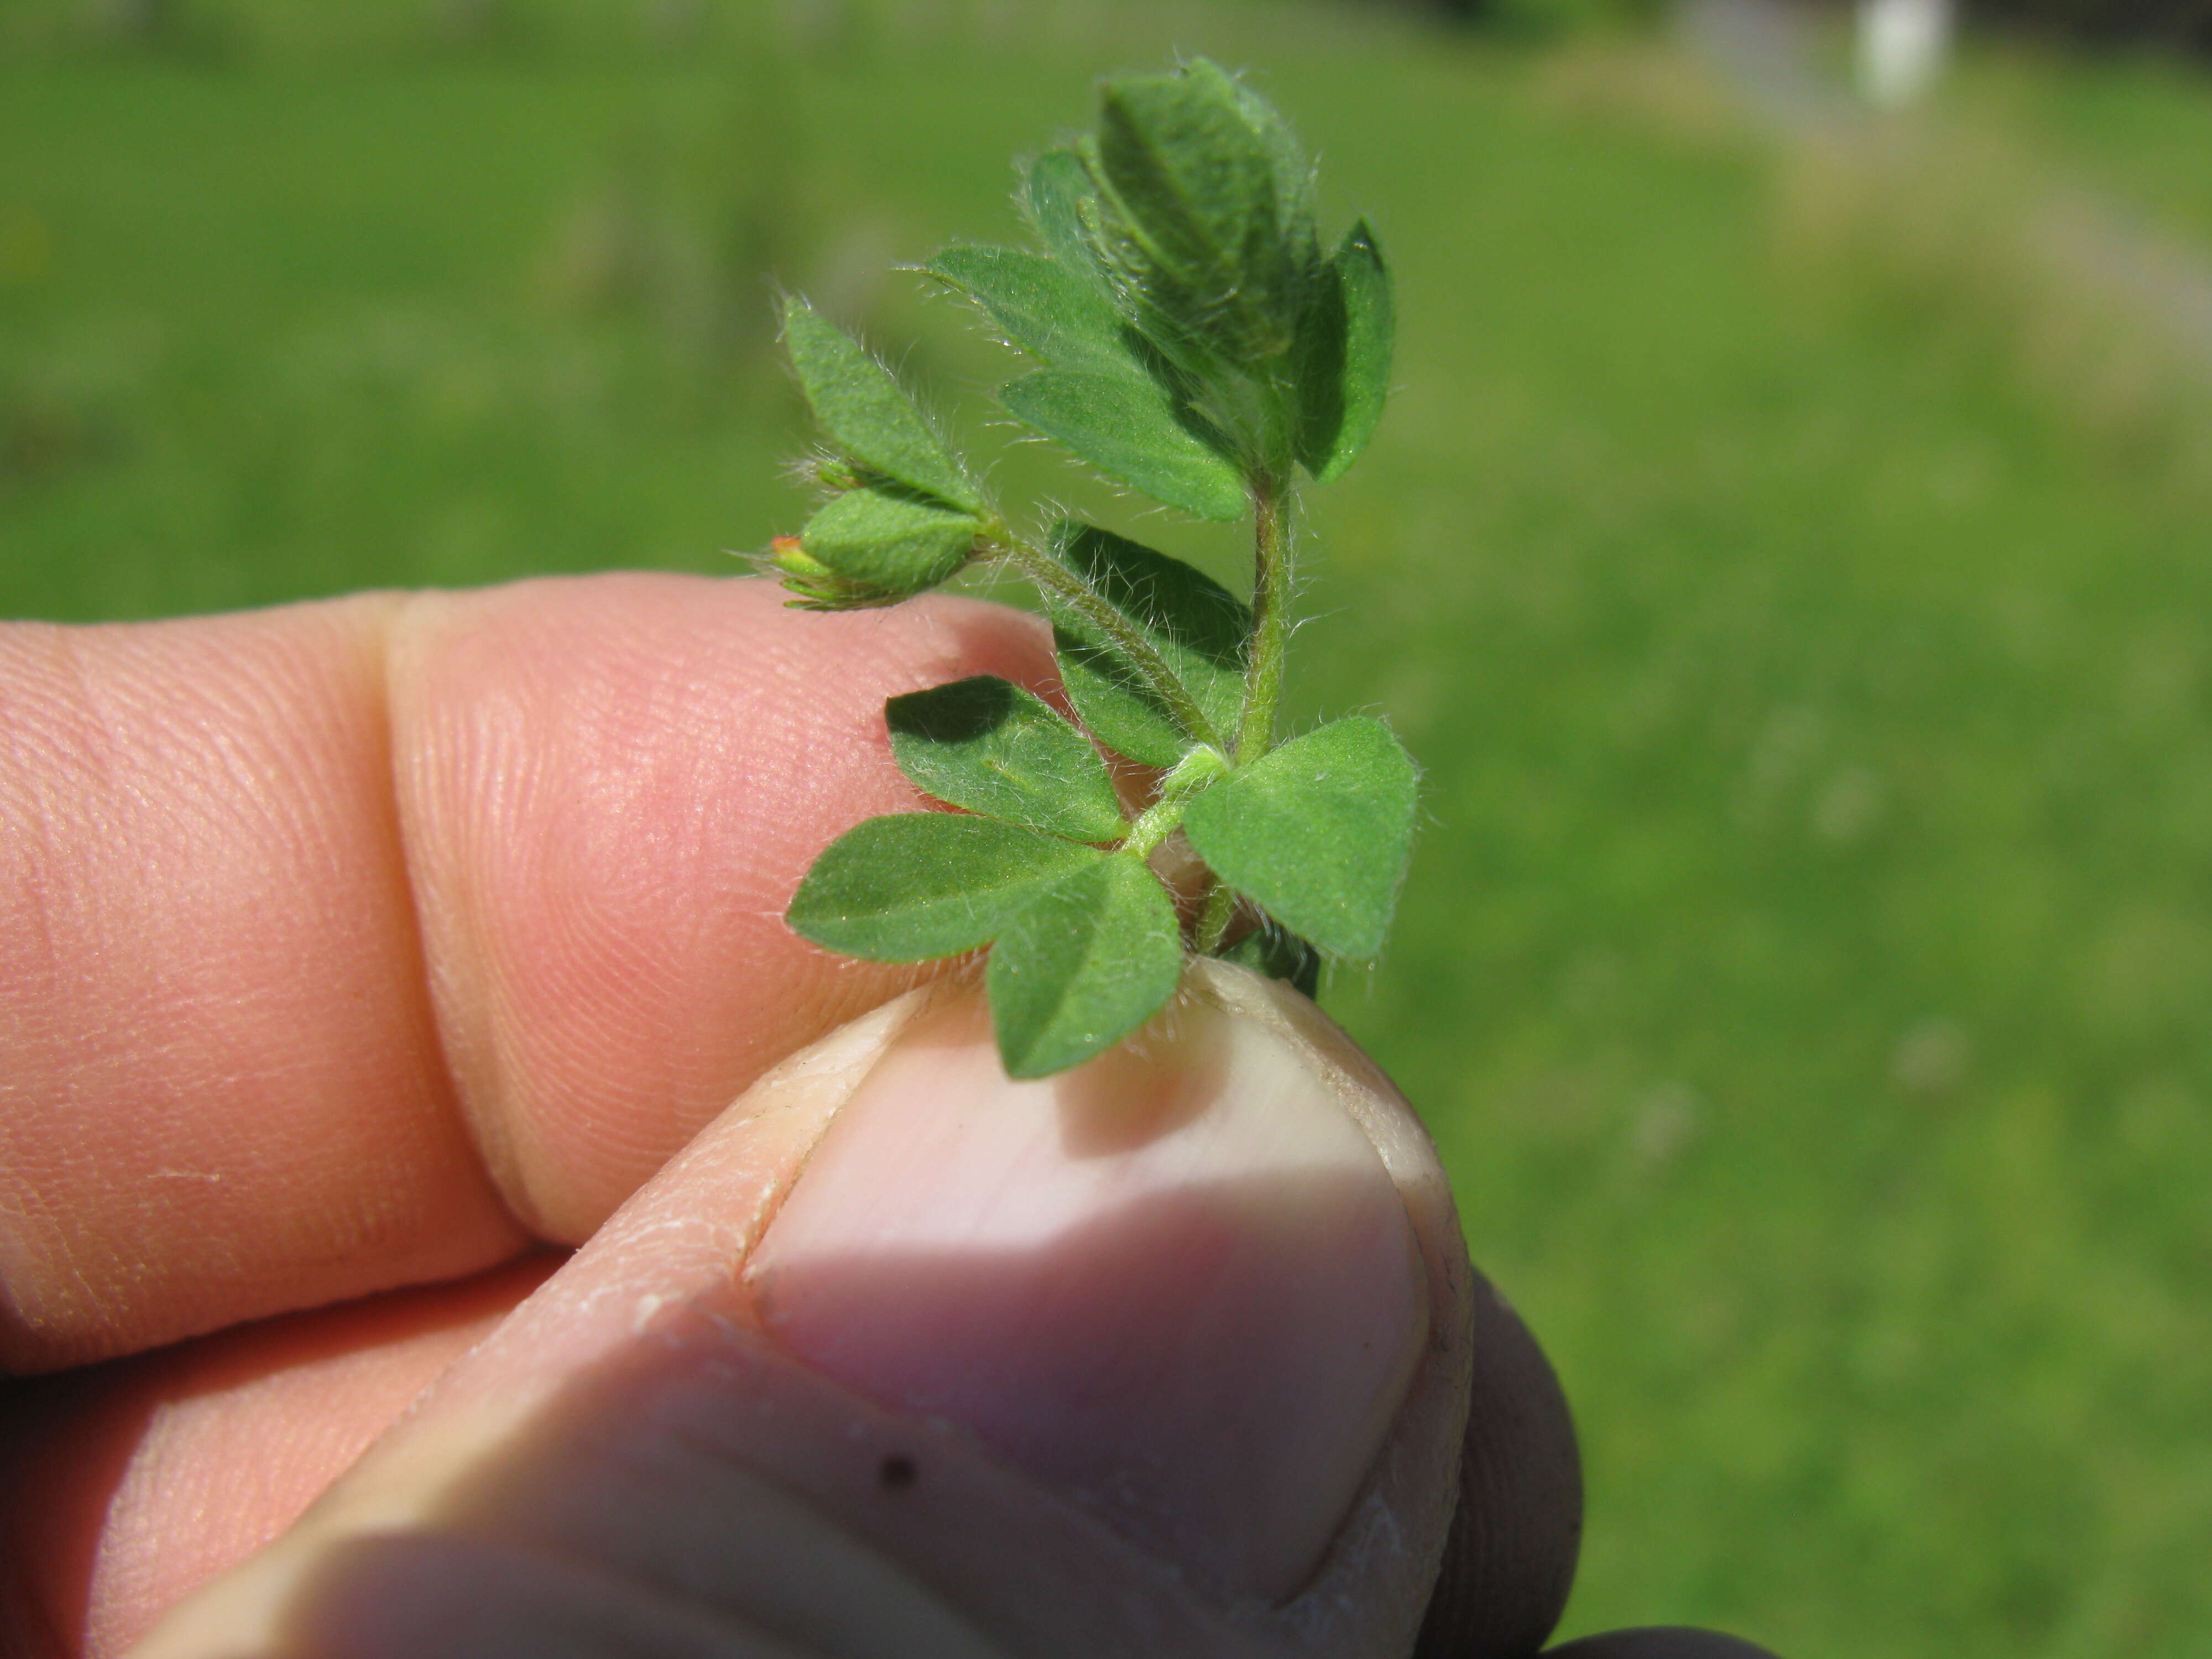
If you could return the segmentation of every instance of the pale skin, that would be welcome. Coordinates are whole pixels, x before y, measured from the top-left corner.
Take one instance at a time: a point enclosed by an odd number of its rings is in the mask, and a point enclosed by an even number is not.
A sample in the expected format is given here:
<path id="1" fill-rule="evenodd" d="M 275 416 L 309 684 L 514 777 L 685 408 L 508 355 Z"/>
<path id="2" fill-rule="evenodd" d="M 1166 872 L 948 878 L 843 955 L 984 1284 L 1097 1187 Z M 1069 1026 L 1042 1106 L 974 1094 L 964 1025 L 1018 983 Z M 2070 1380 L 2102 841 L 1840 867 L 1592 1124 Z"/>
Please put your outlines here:
<path id="1" fill-rule="evenodd" d="M 1352 1059 L 1318 1094 L 1288 1056 L 1319 1036 L 1280 1017 L 1235 1075 L 1289 1091 L 1276 1129 L 1224 1127 L 1187 1157 L 1129 1157 L 1180 1119 L 1115 1139 L 1036 1139 L 1036 1113 L 1005 1111 L 1006 1139 L 945 1138 L 929 1067 L 973 1066 L 954 992 L 925 993 L 804 1085 L 755 1082 L 782 1059 L 939 972 L 836 959 L 789 933 L 781 908 L 818 849 L 860 817 L 924 805 L 887 758 L 884 698 L 977 672 L 1052 690 L 1048 643 L 1034 617 L 939 597 L 875 613 L 795 617 L 769 585 L 636 574 L 448 595 L 368 595 L 244 616 L 102 629 L 0 626 L 0 1650 L 45 1658 L 121 1655 L 196 1591 L 277 1537 L 449 1366 L 441 1389 L 297 1531 L 161 1628 L 160 1653 L 249 1652 L 345 1516 L 494 1468 L 539 1519 L 576 1494 L 619 1553 L 672 1511 L 666 1489 L 631 1518 L 588 1464 L 595 1419 L 578 1407 L 501 1464 L 482 1402 L 619 1398 L 606 1422 L 682 1416 L 629 1350 L 687 1353 L 789 1425 L 747 1456 L 802 1488 L 862 1433 L 902 1434 L 923 1389 L 1016 1380 L 944 1408 L 964 1427 L 866 1463 L 870 1492 L 914 1490 L 1006 1542 L 985 1577 L 959 1590 L 963 1525 L 932 1522 L 907 1565 L 945 1601 L 897 1615 L 916 1629 L 1024 1631 L 1082 1614 L 1067 1584 L 1152 1585 L 1198 1651 L 1352 1653 L 1411 1636 L 1433 1571 L 1346 1544 L 1346 1505 L 1385 1504 L 1403 1537 L 1441 1539 L 1468 1389 L 1469 1279 L 1441 1174 L 1403 1103 Z M 1202 1415 L 1055 1435 L 1022 1389 L 1050 1391 L 1071 1340 L 1106 1328 L 1118 1360 L 1167 1331 L 1218 1332 L 1186 1272 L 1228 1232 L 1237 1301 L 1254 1320 L 1210 1364 L 1278 1343 L 1295 1386 L 1224 1382 L 1261 1441 L 1245 1464 Z M 998 1217 L 993 1281 L 948 1273 L 940 1305 L 968 1345 L 937 1370 L 845 1334 L 882 1327 L 836 1194 L 849 1188 L 878 1234 L 903 1231 L 895 1309 L 915 1307 L 913 1273 L 949 1215 Z M 1119 1434 L 1170 1473 L 1127 1514 L 1073 1510 L 1038 1486 L 1087 1480 L 1081 1456 Z M 1345 1244 L 1319 1254 L 1273 1195 L 1250 1212 L 1211 1195 L 1287 1175 Z M 1037 1289 L 1018 1246 L 1042 1205 L 1070 1224 L 1074 1277 Z M 1127 1093 L 1151 1100 L 1223 1016 L 1193 1007 Z M 1317 1583 L 1356 1610 L 1337 1638 L 1261 1613 Z M 1291 1467 L 1263 1437 L 1276 1417 L 1313 1472 L 1282 1493 L 1231 1490 Z M 1033 1314 L 1072 1283 L 1096 1305 L 1047 1343 Z M 810 1167 L 819 1175 L 763 1250 L 757 1231 Z M 1096 1190 L 1102 1169 L 1144 1228 L 1116 1231 Z M 858 1570 L 835 1540 L 816 1553 L 825 1586 Z M 534 1651 L 526 1620 L 470 1650 Z M 482 1564 L 467 1567 L 470 1617 L 485 1614 Z M 623 1591 L 620 1617 L 674 1617 Z M 836 1590 L 834 1613 L 896 1597 Z M 1177 1393 L 1187 1347 L 1156 1356 Z M 431 1584 L 453 1560 L 391 1568 Z M 530 1317 L 501 1317 L 558 1271 Z M 588 1390 L 568 1375 L 592 1355 L 606 1362 Z M 1156 1570 L 1176 1558 L 1218 1596 Z M 811 1548 L 787 1519 L 777 1547 Z"/>
<path id="2" fill-rule="evenodd" d="M 530 1261 L 475 1279 L 544 1243 L 587 1238 L 618 1203 L 765 1067 L 901 988 L 914 972 L 829 957 L 788 934 L 779 909 L 821 844 L 868 814 L 921 804 L 884 760 L 879 717 L 884 696 L 968 673 L 1048 674 L 1038 625 L 996 607 L 939 600 L 795 627 L 768 585 L 651 577 L 526 586 L 477 594 L 374 595 L 233 617 L 85 631 L 16 624 L 0 631 L 0 1366 L 43 1372 L 203 1338 L 119 1382 L 116 1426 L 211 1368 L 269 1382 L 198 1431 L 211 1459 L 230 1438 L 284 1448 L 284 1465 L 245 1491 L 187 1468 L 167 1492 L 222 1486 L 221 1537 L 163 1529 L 158 1516 L 79 1515 L 64 1535 L 40 1522 L 33 1561 L 40 1601 L 84 1595 L 88 1551 L 117 1537 L 143 1556 L 89 1587 L 90 1605 L 52 1609 L 81 1651 L 114 1652 L 210 1563 L 269 1534 L 351 1460 L 407 1399 L 544 1273 Z M 397 1286 L 424 1287 L 395 1303 L 333 1309 L 277 1329 L 210 1334 Z"/>

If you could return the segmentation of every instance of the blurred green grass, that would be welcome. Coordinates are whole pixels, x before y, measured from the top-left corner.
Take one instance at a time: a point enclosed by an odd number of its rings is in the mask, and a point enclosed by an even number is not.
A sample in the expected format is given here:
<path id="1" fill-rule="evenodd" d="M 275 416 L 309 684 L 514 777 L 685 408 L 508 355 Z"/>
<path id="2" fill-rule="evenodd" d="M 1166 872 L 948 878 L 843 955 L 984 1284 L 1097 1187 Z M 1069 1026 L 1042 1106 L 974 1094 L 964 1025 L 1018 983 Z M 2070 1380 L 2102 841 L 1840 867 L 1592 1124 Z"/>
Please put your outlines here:
<path id="1" fill-rule="evenodd" d="M 2201 65 L 2152 53 L 2120 53 L 2075 67 L 2054 59 L 2045 49 L 2018 46 L 1978 54 L 1966 62 L 1966 94 L 1996 108 L 2022 140 L 2041 145 L 2051 164 L 2117 190 L 2134 210 L 2183 234 L 2212 243 L 2212 105 Z"/>
<path id="2" fill-rule="evenodd" d="M 1592 1488 L 1589 1542 L 1568 1631 L 1674 1620 L 1734 1627 L 1793 1658 L 2108 1659 L 2212 1653 L 2212 1362 L 2203 1285 L 2212 1281 L 2212 490 L 2190 465 L 2191 398 L 2153 398 L 2116 428 L 2034 364 L 2033 284 L 1992 305 L 1974 258 L 1885 263 L 1882 240 L 1656 45 L 1503 51 L 1363 15 L 1233 4 L 1108 9 L 799 10 L 664 39 L 539 27 L 448 39 L 397 7 L 339 7 L 319 35 L 283 9 L 239 4 L 165 51 L 94 49 L 57 26 L 0 62 L 0 614 L 91 620 L 252 605 L 347 589 L 639 564 L 720 572 L 802 511 L 777 465 L 806 441 L 765 334 L 771 284 L 801 286 L 878 334 L 979 434 L 993 359 L 887 268 L 955 235 L 1005 234 L 1008 156 L 1085 118 L 1092 74 L 1188 46 L 1255 65 L 1323 155 L 1332 210 L 1371 213 L 1397 264 L 1404 304 L 1401 389 L 1371 458 L 1314 507 L 1300 715 L 1354 705 L 1388 712 L 1425 763 L 1427 821 L 1396 942 L 1329 1000 L 1429 1115 L 1453 1169 L 1477 1255 L 1543 1335 L 1579 1411 Z M 2206 147 L 2212 84 L 2180 70 L 2015 58 L 1972 67 L 1982 118 L 2212 247 Z M 1033 449 L 1003 462 L 1006 478 L 1081 499 L 1073 475 Z M 1153 518 L 1140 531 L 1229 569 L 1227 543 Z"/>

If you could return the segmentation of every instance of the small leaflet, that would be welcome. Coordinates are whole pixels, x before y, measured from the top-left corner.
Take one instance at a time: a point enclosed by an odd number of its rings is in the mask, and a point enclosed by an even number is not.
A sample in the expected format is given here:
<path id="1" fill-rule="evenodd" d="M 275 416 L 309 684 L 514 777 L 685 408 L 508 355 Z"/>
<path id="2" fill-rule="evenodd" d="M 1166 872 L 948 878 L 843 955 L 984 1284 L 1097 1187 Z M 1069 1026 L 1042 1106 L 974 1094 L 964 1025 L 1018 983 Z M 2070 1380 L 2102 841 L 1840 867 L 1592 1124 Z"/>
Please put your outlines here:
<path id="1" fill-rule="evenodd" d="M 866 819 L 831 844 L 802 881 L 787 911 L 787 922 L 803 937 L 844 954 L 885 962 L 914 962 L 962 953 L 988 944 L 1032 898 L 1074 872 L 1109 856 L 1093 848 L 990 818 L 922 811 Z"/>
<path id="2" fill-rule="evenodd" d="M 1056 367 L 1088 369 L 1144 380 L 1146 372 L 1124 337 L 1127 325 L 1098 289 L 1071 272 L 1060 260 L 1026 250 L 981 245 L 960 245 L 944 249 L 922 268 L 962 293 L 1000 329 L 1008 343 Z"/>
<path id="3" fill-rule="evenodd" d="M 1287 929 L 1328 951 L 1358 959 L 1376 954 L 1387 933 L 1410 847 L 1416 800 L 1416 774 L 1411 760 L 1386 726 L 1370 717 L 1352 717 L 1330 723 L 1284 744 L 1193 799 L 1182 825 L 1193 846 L 1222 878 L 1255 901 Z"/>
<path id="4" fill-rule="evenodd" d="M 1098 752 L 1081 732 L 1035 695 L 998 677 L 978 676 L 889 700 L 884 709 L 894 757 L 907 778 L 933 798 L 969 811 L 1081 842 L 1118 841 L 1128 829 L 1112 780 Z"/>
<path id="5" fill-rule="evenodd" d="M 1250 614 L 1244 603 L 1192 566 L 1098 527 L 1070 521 L 1055 527 L 1053 547 L 1059 558 L 1084 579 L 1158 654 L 1162 662 L 1182 683 L 1212 726 L 1210 732 L 1188 730 L 1114 642 L 1066 603 L 1049 603 L 1063 685 L 1079 715 L 1105 745 L 1132 760 L 1155 766 L 1171 766 L 1196 743 L 1207 740 L 1224 749 L 1233 739 L 1243 703 Z"/>
<path id="6" fill-rule="evenodd" d="M 1093 1058 L 1143 1025 L 1173 995 L 1181 977 L 1184 953 L 1176 912 L 1157 876 L 1135 855 L 1124 854 L 1083 868 L 1041 895 L 1017 917 L 994 948 L 985 978 L 1002 1058 L 1009 1076 L 1043 1077 Z"/>
<path id="7" fill-rule="evenodd" d="M 1011 414 L 1113 478 L 1200 518 L 1230 523 L 1244 517 L 1249 507 L 1243 477 L 1237 465 L 1181 421 L 1168 395 L 1151 382 L 1088 370 L 1046 368 L 1024 376 L 1003 387 L 1000 397 Z"/>
<path id="8" fill-rule="evenodd" d="M 854 460 L 885 478 L 973 514 L 983 514 L 987 505 L 971 479 L 936 436 L 909 396 L 884 368 L 856 342 L 818 315 L 805 300 L 793 297 L 784 303 L 784 342 L 808 402 L 827 433 Z"/>

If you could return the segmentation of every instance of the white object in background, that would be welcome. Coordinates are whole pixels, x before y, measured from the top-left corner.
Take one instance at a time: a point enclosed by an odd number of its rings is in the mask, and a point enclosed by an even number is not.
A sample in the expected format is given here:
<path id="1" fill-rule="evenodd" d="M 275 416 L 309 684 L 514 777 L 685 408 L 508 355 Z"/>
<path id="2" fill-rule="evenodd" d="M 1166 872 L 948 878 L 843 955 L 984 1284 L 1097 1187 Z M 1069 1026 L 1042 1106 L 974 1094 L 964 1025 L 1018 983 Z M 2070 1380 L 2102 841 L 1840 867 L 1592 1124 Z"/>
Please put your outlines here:
<path id="1" fill-rule="evenodd" d="M 1859 0 L 1857 13 L 1857 50 L 1860 85 L 1866 98 L 1879 107 L 1896 107 L 1913 102 L 1924 94 L 1939 77 L 1949 52 L 1954 24 L 1954 0 Z"/>

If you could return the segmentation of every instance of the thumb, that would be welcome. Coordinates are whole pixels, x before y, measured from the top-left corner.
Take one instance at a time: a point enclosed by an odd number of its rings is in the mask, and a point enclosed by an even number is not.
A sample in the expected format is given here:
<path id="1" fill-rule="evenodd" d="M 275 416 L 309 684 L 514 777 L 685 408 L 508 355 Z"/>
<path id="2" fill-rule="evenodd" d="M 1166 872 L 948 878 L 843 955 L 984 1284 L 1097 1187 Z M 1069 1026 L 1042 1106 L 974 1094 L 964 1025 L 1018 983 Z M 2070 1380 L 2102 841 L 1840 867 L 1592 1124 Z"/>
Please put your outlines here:
<path id="1" fill-rule="evenodd" d="M 1471 1276 L 1441 1169 L 1403 1100 L 1310 1003 L 1238 970 L 1201 963 L 1186 994 L 1135 1044 L 1045 1082 L 1008 1082 L 971 988 L 921 990 L 846 1028 L 763 1079 L 646 1188 L 281 1540 L 179 1608 L 137 1650 L 143 1659 L 479 1655 L 1000 1656 L 1391 1656 L 1411 1650 L 1445 1540 L 1468 1395 Z"/>

